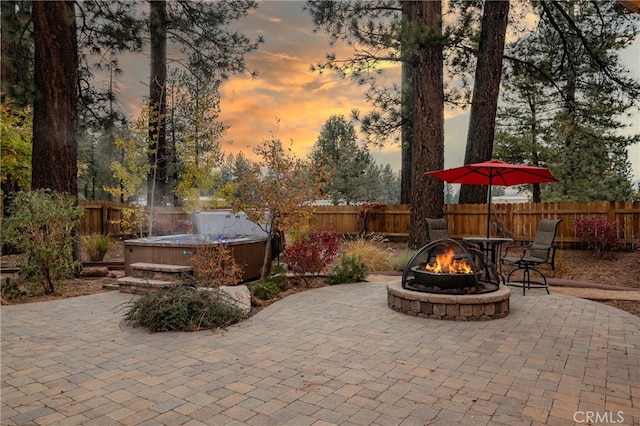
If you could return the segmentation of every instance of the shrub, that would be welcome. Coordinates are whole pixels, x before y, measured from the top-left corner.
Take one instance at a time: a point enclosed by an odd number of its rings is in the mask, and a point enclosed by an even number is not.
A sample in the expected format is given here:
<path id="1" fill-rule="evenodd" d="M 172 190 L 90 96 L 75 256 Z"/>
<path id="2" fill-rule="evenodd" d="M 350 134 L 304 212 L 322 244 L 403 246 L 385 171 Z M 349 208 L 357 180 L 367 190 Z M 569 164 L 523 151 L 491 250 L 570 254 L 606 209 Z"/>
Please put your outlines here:
<path id="1" fill-rule="evenodd" d="M 110 223 L 119 226 L 121 235 L 136 237 L 142 237 L 146 228 L 148 222 L 149 216 L 142 204 L 138 206 L 134 208 L 125 207 L 121 211 L 120 218 L 115 220 L 111 220 Z"/>
<path id="2" fill-rule="evenodd" d="M 19 280 L 11 279 L 11 277 L 7 277 L 0 282 L 0 295 L 3 301 L 10 301 L 18 299 L 23 297 L 27 295 L 27 291 L 23 288 Z"/>
<path id="3" fill-rule="evenodd" d="M 394 255 L 394 259 L 392 265 L 392 270 L 397 271 L 404 271 L 404 270 L 411 259 L 416 253 L 409 250 L 402 250 Z"/>
<path id="4" fill-rule="evenodd" d="M 177 234 L 191 234 L 193 231 L 193 225 L 191 221 L 187 219 L 183 219 L 179 220 L 174 221 L 174 232 Z"/>
<path id="5" fill-rule="evenodd" d="M 622 248 L 623 244 L 618 237 L 619 230 L 617 221 L 611 221 L 605 218 L 591 217 L 576 219 L 574 222 L 574 226 L 576 237 L 580 238 L 586 241 L 590 249 L 594 250 L 602 257 L 611 252 Z"/>
<path id="6" fill-rule="evenodd" d="M 277 282 L 267 280 L 259 283 L 252 286 L 250 290 L 252 295 L 257 298 L 261 300 L 270 300 L 276 298 L 280 292 L 278 284 Z"/>
<path id="7" fill-rule="evenodd" d="M 160 236 L 161 235 L 167 235 L 171 233 L 171 223 L 169 220 L 163 219 L 157 219 L 153 221 L 152 226 L 152 234 Z"/>
<path id="8" fill-rule="evenodd" d="M 78 226 L 80 218 L 83 214 L 83 209 L 77 206 L 74 198 L 49 191 L 40 190 L 38 191 L 22 191 L 17 193 L 9 210 L 9 215 L 4 222 L 3 238 L 9 243 L 26 254 L 26 263 L 21 266 L 20 274 L 36 287 L 41 284 L 46 294 L 52 294 L 61 280 L 70 277 L 76 271 L 78 264 L 73 258 L 74 248 L 74 240 L 73 229 Z"/>
<path id="9" fill-rule="evenodd" d="M 286 275 L 286 269 L 282 263 L 274 263 L 271 271 L 272 273 L 268 279 L 268 281 L 273 282 L 276 284 L 280 292 L 286 291 L 286 290 L 290 289 L 290 283 L 289 279 Z"/>
<path id="10" fill-rule="evenodd" d="M 340 262 L 327 277 L 327 283 L 333 285 L 347 283 L 352 283 L 364 281 L 369 271 L 368 267 L 359 255 L 347 255 L 342 256 Z"/>
<path id="11" fill-rule="evenodd" d="M 313 278 L 326 269 L 331 262 L 337 257 L 339 250 L 339 239 L 337 234 L 331 231 L 311 230 L 301 236 L 285 248 L 284 253 L 285 261 L 296 278 L 302 279 L 308 287 L 313 280 Z"/>
<path id="12" fill-rule="evenodd" d="M 357 239 L 353 241 L 350 241 L 346 246 L 345 254 L 353 256 L 360 257 L 367 266 L 369 271 L 387 271 L 392 269 L 391 257 L 391 253 L 383 248 L 377 243 L 363 239 Z"/>
<path id="13" fill-rule="evenodd" d="M 195 255 L 190 259 L 195 271 L 196 278 L 202 287 L 208 287 L 231 286 L 236 285 L 243 281 L 244 268 L 235 261 L 231 248 L 223 244 L 217 244 L 198 248 Z"/>
<path id="14" fill-rule="evenodd" d="M 242 312 L 223 293 L 216 291 L 200 291 L 185 287 L 176 287 L 156 293 L 150 293 L 124 304 L 125 309 L 124 320 L 134 327 L 148 328 L 151 332 L 174 331 L 195 331 L 205 329 L 215 329 L 239 322 L 243 317 Z"/>
<path id="15" fill-rule="evenodd" d="M 112 245 L 112 242 L 109 236 L 101 234 L 93 234 L 91 235 L 86 235 L 81 237 L 81 242 L 82 246 L 90 261 L 102 261 Z"/>

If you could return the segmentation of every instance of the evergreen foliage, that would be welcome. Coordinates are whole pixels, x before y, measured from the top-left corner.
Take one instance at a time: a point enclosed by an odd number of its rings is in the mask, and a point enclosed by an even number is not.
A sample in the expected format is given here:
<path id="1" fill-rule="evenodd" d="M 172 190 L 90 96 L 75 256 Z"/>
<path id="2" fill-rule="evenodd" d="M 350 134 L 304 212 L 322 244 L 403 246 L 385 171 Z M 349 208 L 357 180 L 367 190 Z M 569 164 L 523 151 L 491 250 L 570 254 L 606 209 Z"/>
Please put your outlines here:
<path id="1" fill-rule="evenodd" d="M 146 294 L 123 305 L 125 322 L 135 327 L 145 327 L 151 332 L 178 331 L 196 331 L 206 329 L 218 329 L 238 322 L 243 319 L 243 313 L 224 294 L 218 291 L 198 290 L 186 287 L 176 287 L 156 293 Z"/>
<path id="2" fill-rule="evenodd" d="M 386 204 L 397 204 L 400 200 L 400 179 L 387 163 L 384 167 L 376 164 L 366 147 L 358 146 L 356 128 L 342 116 L 335 115 L 330 117 L 324 125 L 309 157 L 314 169 L 321 170 L 327 174 L 323 182 L 323 195 L 329 198 L 334 205 L 343 204 L 352 204 L 360 202 L 378 202 Z"/>
<path id="3" fill-rule="evenodd" d="M 206 74 L 198 74 L 198 69 L 190 73 L 174 70 L 170 75 L 168 88 L 169 96 L 167 127 L 172 160 L 168 171 L 175 197 L 179 200 L 184 200 L 186 209 L 192 211 L 200 209 L 200 197 L 210 193 L 215 180 L 212 170 L 221 164 L 219 141 L 226 131 L 227 127 L 217 120 L 220 108 L 219 82 Z"/>
<path id="4" fill-rule="evenodd" d="M 330 198 L 334 205 L 341 203 L 352 204 L 356 202 L 366 200 L 365 192 L 368 182 L 366 172 L 372 162 L 370 154 L 364 149 L 358 146 L 356 131 L 352 124 L 347 122 L 343 116 L 334 116 L 329 118 L 322 128 L 310 156 L 314 168 L 327 171 L 327 179 L 324 183 L 323 192 Z"/>
<path id="5" fill-rule="evenodd" d="M 350 255 L 346 254 L 341 257 L 339 262 L 327 277 L 327 284 L 334 285 L 348 283 L 354 283 L 364 281 L 364 280 L 368 274 L 368 267 L 359 255 Z"/>
<path id="6" fill-rule="evenodd" d="M 533 201 L 556 201 L 629 200 L 633 195 L 630 181 L 631 168 L 626 147 L 640 141 L 640 135 L 620 136 L 625 127 L 620 120 L 625 115 L 637 108 L 640 97 L 640 82 L 633 78 L 620 62 L 619 53 L 635 39 L 639 30 L 639 16 L 628 15 L 614 2 L 541 2 L 536 6 L 541 19 L 537 27 L 509 46 L 510 55 L 524 60 L 509 63 L 504 81 L 503 99 L 505 104 L 498 117 L 495 157 L 508 161 L 539 166 L 548 166 L 561 182 L 541 187 L 533 186 Z"/>
<path id="7" fill-rule="evenodd" d="M 280 293 L 280 291 L 277 283 L 273 281 L 268 280 L 262 281 L 250 287 L 251 294 L 255 297 L 261 300 L 271 300 L 277 297 Z"/>

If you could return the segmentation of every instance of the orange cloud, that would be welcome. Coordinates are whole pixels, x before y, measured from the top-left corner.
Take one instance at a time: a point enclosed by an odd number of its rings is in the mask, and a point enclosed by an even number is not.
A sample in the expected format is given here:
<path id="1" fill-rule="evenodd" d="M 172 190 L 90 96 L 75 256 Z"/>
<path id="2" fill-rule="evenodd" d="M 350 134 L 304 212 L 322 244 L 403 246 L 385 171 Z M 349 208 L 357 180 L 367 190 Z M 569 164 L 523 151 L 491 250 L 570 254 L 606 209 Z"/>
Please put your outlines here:
<path id="1" fill-rule="evenodd" d="M 258 8 L 234 24 L 239 31 L 251 37 L 264 36 L 265 41 L 257 51 L 247 54 L 245 58 L 248 68 L 259 70 L 259 76 L 255 79 L 245 76 L 234 76 L 221 86 L 221 113 L 219 119 L 230 128 L 224 139 L 230 143 L 222 143 L 222 149 L 228 153 L 242 152 L 250 158 L 254 158 L 252 149 L 272 134 L 287 144 L 293 141 L 292 149 L 300 157 L 306 157 L 315 142 L 322 127 L 331 115 L 343 115 L 349 119 L 352 110 L 369 111 L 371 107 L 365 100 L 364 89 L 330 71 L 322 73 L 311 72 L 310 67 L 324 60 L 326 52 L 335 52 L 339 58 L 349 57 L 353 51 L 346 45 L 329 46 L 327 35 L 321 32 L 314 33 L 311 19 L 307 13 L 302 11 L 303 1 L 261 1 Z M 124 105 L 131 111 L 138 112 L 144 98 L 148 95 L 148 61 L 139 55 L 127 55 L 120 61 L 127 80 L 120 88 Z M 445 168 L 463 164 L 468 122 L 468 110 L 445 109 Z M 400 156 L 398 143 L 391 143 L 374 153 L 375 157 L 399 170 Z M 378 79 L 386 85 L 400 82 L 400 70 L 398 64 L 386 63 L 381 66 L 383 73 Z M 629 150 L 636 177 L 640 175 L 640 147 L 636 145 Z M 534 17 L 527 14 L 527 22 L 532 26 L 535 22 Z M 630 65 L 637 75 L 637 60 Z M 631 53 L 637 59 L 637 43 Z M 638 132 L 639 124 L 634 124 L 633 131 Z"/>

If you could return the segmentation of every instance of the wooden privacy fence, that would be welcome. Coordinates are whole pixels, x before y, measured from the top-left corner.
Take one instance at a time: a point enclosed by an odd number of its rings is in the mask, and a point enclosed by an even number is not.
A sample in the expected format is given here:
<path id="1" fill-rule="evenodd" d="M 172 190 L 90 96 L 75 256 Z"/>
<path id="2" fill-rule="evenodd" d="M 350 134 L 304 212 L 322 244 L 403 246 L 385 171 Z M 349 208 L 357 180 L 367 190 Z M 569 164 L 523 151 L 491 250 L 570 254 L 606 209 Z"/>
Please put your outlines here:
<path id="1" fill-rule="evenodd" d="M 640 234 L 640 202 L 562 202 L 560 203 L 540 203 L 496 204 L 492 206 L 491 230 L 492 236 L 509 236 L 518 241 L 530 241 L 534 238 L 538 222 L 546 218 L 557 218 L 562 219 L 556 240 L 561 248 L 582 248 L 585 244 L 575 236 L 574 225 L 575 219 L 589 217 L 601 217 L 619 223 L 620 237 L 629 247 Z M 364 208 L 360 206 L 317 206 L 311 220 L 312 225 L 321 229 L 335 231 L 340 234 L 357 235 L 361 233 L 378 234 L 404 241 L 408 237 L 410 214 L 408 205 L 383 205 L 372 208 Z M 445 206 L 443 213 L 448 222 L 450 237 L 457 238 L 486 235 L 487 204 L 455 204 Z M 81 220 L 80 230 L 81 234 L 101 233 L 115 235 L 123 235 L 118 222 L 122 217 L 122 209 L 138 207 L 103 201 L 82 201 L 86 213 Z M 156 222 L 163 221 L 171 224 L 178 220 L 191 218 L 189 214 L 180 208 L 168 207 L 155 207 L 154 212 Z"/>
<path id="2" fill-rule="evenodd" d="M 123 209 L 132 209 L 137 210 L 140 206 L 128 205 L 108 201 L 94 200 L 84 200 L 79 203 L 84 209 L 84 215 L 81 219 L 80 226 L 80 233 L 83 235 L 96 234 L 108 234 L 116 236 L 122 235 L 123 231 L 120 225 L 120 221 L 123 217 Z M 177 220 L 187 219 L 191 216 L 181 208 L 169 207 L 154 207 L 154 221 L 157 223 L 165 222 L 172 225 Z"/>
<path id="3" fill-rule="evenodd" d="M 618 223 L 620 228 L 620 238 L 629 246 L 634 242 L 634 238 L 640 237 L 640 202 L 560 202 L 556 203 L 538 203 L 498 204 L 492 205 L 491 232 L 493 236 L 508 236 L 517 241 L 533 241 L 538 223 L 542 218 L 563 219 L 559 227 L 556 240 L 561 248 L 581 248 L 585 244 L 575 236 L 574 221 L 579 218 L 592 217 L 601 217 Z M 363 209 L 359 206 L 320 206 L 315 209 L 312 224 L 321 229 L 333 230 L 341 234 L 356 235 L 363 232 L 402 239 L 408 237 L 410 214 L 408 205 L 386 205 L 373 210 L 368 209 L 365 217 L 360 213 Z M 486 235 L 486 222 L 487 208 L 486 204 L 456 204 L 445 206 L 443 213 L 448 222 L 450 237 L 457 238 Z"/>

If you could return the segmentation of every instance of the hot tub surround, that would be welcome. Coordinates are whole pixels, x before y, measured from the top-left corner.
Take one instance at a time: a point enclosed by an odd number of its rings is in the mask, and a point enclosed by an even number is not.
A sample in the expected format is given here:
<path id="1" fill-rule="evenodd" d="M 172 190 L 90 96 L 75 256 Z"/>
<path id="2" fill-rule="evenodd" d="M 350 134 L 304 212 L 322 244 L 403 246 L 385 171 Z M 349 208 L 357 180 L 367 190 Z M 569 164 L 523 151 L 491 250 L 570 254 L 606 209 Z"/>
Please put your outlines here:
<path id="1" fill-rule="evenodd" d="M 191 266 L 191 259 L 199 247 L 213 246 L 223 244 L 231 249 L 235 262 L 244 267 L 243 282 L 259 278 L 264 258 L 267 237 L 266 233 L 256 224 L 248 220 L 244 213 L 236 213 L 226 211 L 197 212 L 193 215 L 196 234 L 188 234 L 148 237 L 137 239 L 125 240 L 124 245 L 125 275 L 129 276 L 133 273 L 131 265 L 135 263 L 146 263 L 164 265 L 178 265 Z"/>

